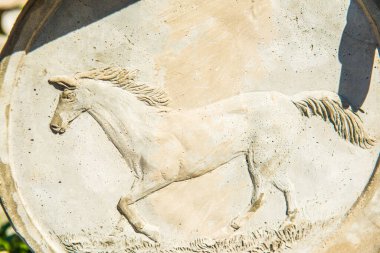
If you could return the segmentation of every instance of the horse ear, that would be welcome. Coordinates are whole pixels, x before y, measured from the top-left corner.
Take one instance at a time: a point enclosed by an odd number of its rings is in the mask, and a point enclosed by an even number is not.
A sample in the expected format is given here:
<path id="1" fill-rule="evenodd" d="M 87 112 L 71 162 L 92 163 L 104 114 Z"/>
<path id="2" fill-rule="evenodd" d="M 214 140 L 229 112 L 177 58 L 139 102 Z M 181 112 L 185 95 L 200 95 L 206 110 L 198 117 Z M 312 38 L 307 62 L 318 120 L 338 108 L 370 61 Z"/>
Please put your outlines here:
<path id="1" fill-rule="evenodd" d="M 72 90 L 77 88 L 79 85 L 79 83 L 77 79 L 73 77 L 63 76 L 56 76 L 54 77 L 53 77 L 48 80 L 49 84 L 56 86 L 57 86 L 60 88 L 68 89 Z"/>

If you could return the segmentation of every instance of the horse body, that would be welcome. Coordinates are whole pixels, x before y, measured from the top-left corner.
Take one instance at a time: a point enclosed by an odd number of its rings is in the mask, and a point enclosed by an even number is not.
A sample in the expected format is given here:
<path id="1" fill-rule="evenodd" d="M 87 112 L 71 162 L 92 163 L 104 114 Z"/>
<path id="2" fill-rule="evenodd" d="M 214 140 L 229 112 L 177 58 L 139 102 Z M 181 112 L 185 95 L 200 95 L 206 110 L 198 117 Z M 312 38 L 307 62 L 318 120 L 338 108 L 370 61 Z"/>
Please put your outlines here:
<path id="1" fill-rule="evenodd" d="M 86 111 L 97 121 L 111 141 L 119 151 L 136 176 L 135 182 L 127 195 L 121 198 L 118 204 L 119 212 L 125 216 L 135 230 L 146 235 L 156 242 L 159 236 L 158 229 L 145 222 L 133 206 L 135 202 L 172 183 L 201 176 L 240 156 L 244 156 L 253 187 L 251 202 L 244 215 L 234 220 L 231 225 L 234 229 L 238 229 L 260 205 L 263 194 L 261 186 L 263 177 L 283 192 L 286 202 L 288 219 L 293 220 L 297 212 L 297 206 L 292 183 L 288 180 L 287 171 L 289 164 L 287 160 L 292 149 L 309 141 L 297 139 L 298 134 L 305 129 L 303 116 L 318 115 L 332 123 L 339 134 L 347 140 L 362 147 L 370 147 L 375 142 L 366 134 L 358 116 L 344 110 L 338 100 L 338 96 L 331 92 L 313 92 L 290 97 L 277 92 L 258 92 L 241 94 L 200 108 L 184 110 L 165 107 L 167 100 L 163 92 L 148 86 L 135 84 L 133 75 L 126 70 L 115 68 L 107 68 L 78 74 L 76 77 L 55 77 L 48 81 L 64 88 L 51 123 L 52 131 L 62 134 L 71 121 Z"/>
<path id="2" fill-rule="evenodd" d="M 202 175 L 217 168 L 231 160 L 248 152 L 248 150 L 251 146 L 255 151 L 258 146 L 264 151 L 262 155 L 260 151 L 255 158 L 255 163 L 264 165 L 275 156 L 271 151 L 286 147 L 290 147 L 289 143 L 294 136 L 283 134 L 295 129 L 294 127 L 289 130 L 290 124 L 301 120 L 301 116 L 289 98 L 277 92 L 259 92 L 242 94 L 199 108 L 182 111 L 175 110 L 169 113 L 165 118 L 167 125 L 166 131 L 172 133 L 181 144 L 186 154 L 182 159 L 183 165 L 181 179 L 185 180 L 193 177 Z M 289 113 L 289 107 L 297 113 Z M 284 117 L 287 113 L 292 116 L 288 117 Z M 280 151 L 275 155 L 280 156 Z"/>
<path id="3" fill-rule="evenodd" d="M 217 168 L 231 160 L 246 153 L 251 145 L 266 150 L 266 154 L 273 150 L 286 146 L 283 142 L 290 142 L 284 139 L 284 131 L 289 131 L 289 127 L 282 116 L 290 111 L 283 104 L 288 104 L 293 110 L 297 110 L 288 97 L 279 93 L 271 92 L 246 93 L 223 100 L 201 108 L 186 110 L 173 110 L 159 113 L 156 108 L 144 106 L 137 106 L 140 102 L 133 96 L 125 92 L 121 96 L 117 88 L 102 87 L 99 83 L 94 86 L 89 85 L 87 88 L 94 94 L 92 105 L 88 111 L 99 124 L 127 162 L 130 167 L 137 171 L 136 166 L 141 167 L 141 171 L 137 173 L 137 177 L 142 177 L 150 173 L 163 174 L 169 181 L 181 181 L 200 176 Z M 257 163 L 264 164 L 273 159 L 272 155 L 260 156 L 258 151 Z M 287 123 L 293 123 L 301 118 L 299 114 L 289 114 L 293 116 Z M 263 135 L 268 141 L 262 141 Z"/>

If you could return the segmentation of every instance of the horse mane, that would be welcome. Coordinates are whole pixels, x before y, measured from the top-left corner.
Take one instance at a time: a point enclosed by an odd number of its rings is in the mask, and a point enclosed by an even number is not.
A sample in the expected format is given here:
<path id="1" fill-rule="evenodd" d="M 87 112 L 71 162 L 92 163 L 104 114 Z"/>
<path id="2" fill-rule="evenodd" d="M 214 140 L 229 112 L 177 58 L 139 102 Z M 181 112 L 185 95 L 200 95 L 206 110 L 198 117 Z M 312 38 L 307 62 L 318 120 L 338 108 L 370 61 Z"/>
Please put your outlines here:
<path id="1" fill-rule="evenodd" d="M 370 148 L 375 145 L 375 140 L 366 133 L 363 123 L 359 116 L 355 113 L 349 109 L 345 110 L 340 103 L 331 99 L 327 97 L 320 98 L 308 97 L 299 101 L 293 101 L 293 102 L 303 115 L 309 117 L 315 115 L 322 117 L 325 121 L 329 120 L 333 125 L 335 130 L 340 136 L 346 140 L 363 148 Z"/>
<path id="2" fill-rule="evenodd" d="M 108 81 L 117 87 L 121 88 L 132 93 L 141 101 L 145 103 L 150 106 L 154 106 L 158 107 L 163 106 L 168 106 L 169 102 L 169 99 L 165 91 L 159 88 L 153 87 L 145 84 L 137 83 L 136 79 L 138 71 L 136 70 L 131 71 L 120 67 L 108 67 L 104 68 L 97 68 L 84 72 L 77 73 L 74 78 L 83 79 L 92 79 L 97 80 Z"/>

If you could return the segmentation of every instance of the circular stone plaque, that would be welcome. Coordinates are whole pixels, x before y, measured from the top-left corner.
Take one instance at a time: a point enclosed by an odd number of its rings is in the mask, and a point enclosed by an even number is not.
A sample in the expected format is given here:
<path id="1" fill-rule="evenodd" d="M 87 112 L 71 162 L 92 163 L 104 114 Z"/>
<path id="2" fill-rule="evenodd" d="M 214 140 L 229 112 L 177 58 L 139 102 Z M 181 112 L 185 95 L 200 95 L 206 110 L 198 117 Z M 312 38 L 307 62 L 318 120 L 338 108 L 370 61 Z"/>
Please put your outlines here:
<path id="1" fill-rule="evenodd" d="M 30 0 L 24 9 L 2 54 L 0 92 L 0 184 L 1 202 L 16 230 L 36 252 L 330 252 L 377 252 L 379 245 L 380 221 L 378 165 L 380 132 L 380 80 L 377 47 L 377 8 L 372 1 L 224 0 L 203 1 L 159 0 L 126 1 L 122 0 L 102 1 L 92 0 L 72 1 L 54 0 L 36 1 Z"/>

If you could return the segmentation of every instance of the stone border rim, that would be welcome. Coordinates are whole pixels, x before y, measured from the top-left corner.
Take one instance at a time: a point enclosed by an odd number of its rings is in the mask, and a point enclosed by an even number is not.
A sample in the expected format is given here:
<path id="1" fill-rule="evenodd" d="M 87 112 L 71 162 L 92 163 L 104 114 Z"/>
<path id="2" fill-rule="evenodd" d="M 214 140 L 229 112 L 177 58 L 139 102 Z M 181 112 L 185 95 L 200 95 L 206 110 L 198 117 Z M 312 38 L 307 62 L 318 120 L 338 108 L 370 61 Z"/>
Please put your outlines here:
<path id="1" fill-rule="evenodd" d="M 35 39 L 50 17 L 58 8 L 63 0 L 43 0 L 42 5 L 40 0 L 29 0 L 21 12 L 0 55 L 0 110 L 0 117 L 5 119 L 4 122 L 0 122 L 0 137 L 7 137 L 0 141 L 0 203 L 15 230 L 34 252 L 65 252 L 63 246 L 54 234 L 48 234 L 44 231 L 43 227 L 36 224 L 32 221 L 32 217 L 23 203 L 23 201 L 17 189 L 17 183 L 13 178 L 11 169 L 8 162 L 9 155 L 8 150 L 8 138 L 7 134 L 9 121 L 10 107 L 10 101 L 12 97 L 12 90 L 16 83 L 17 77 L 19 73 L 18 67 L 22 65 L 24 56 L 26 56 Z M 373 196 L 376 189 L 380 187 L 380 154 L 371 177 L 362 192 L 359 198 L 347 213 L 343 223 L 349 220 L 353 216 L 355 216 L 355 211 L 361 207 L 365 207 Z M 22 37 L 23 29 L 33 13 L 33 11 L 37 10 L 42 6 L 48 10 L 48 15 L 44 16 L 33 30 L 32 35 L 27 38 L 21 49 L 17 50 L 17 46 L 27 37 Z M 380 26 L 368 10 L 367 2 L 372 0 L 356 0 L 368 19 L 373 29 L 377 40 L 380 45 Z M 11 69 L 10 65 L 13 61 L 17 67 Z M 24 219 L 18 214 L 20 212 L 25 214 Z M 16 199 L 20 202 L 21 206 L 16 206 Z M 28 230 L 26 227 L 26 222 L 30 226 Z M 4 87 L 7 81 L 9 87 Z M 5 183 L 10 181 L 13 183 Z M 9 94 L 6 90 L 9 89 Z"/>
<path id="2" fill-rule="evenodd" d="M 38 225 L 34 222 L 30 213 L 24 204 L 22 197 L 17 189 L 17 184 L 13 177 L 9 163 L 8 142 L 8 131 L 10 111 L 11 111 L 10 104 L 13 89 L 17 82 L 17 78 L 19 73 L 19 68 L 22 64 L 24 58 L 27 54 L 36 37 L 44 26 L 51 15 L 55 13 L 62 0 L 45 1 L 43 2 L 35 0 L 29 0 L 20 14 L 0 55 L 1 62 L 0 65 L 0 108 L 3 109 L 0 114 L 5 120 L 0 123 L 0 134 L 3 138 L 0 144 L 0 178 L 0 202 L 9 220 L 17 234 L 27 243 L 34 252 L 65 252 L 61 244 L 53 234 L 47 234 L 42 225 Z M 23 28 L 27 28 L 27 24 L 34 12 L 42 9 L 47 9 L 47 15 L 40 18 L 35 24 L 33 31 L 30 36 L 23 36 Z M 12 62 L 16 67 L 11 67 Z"/>

